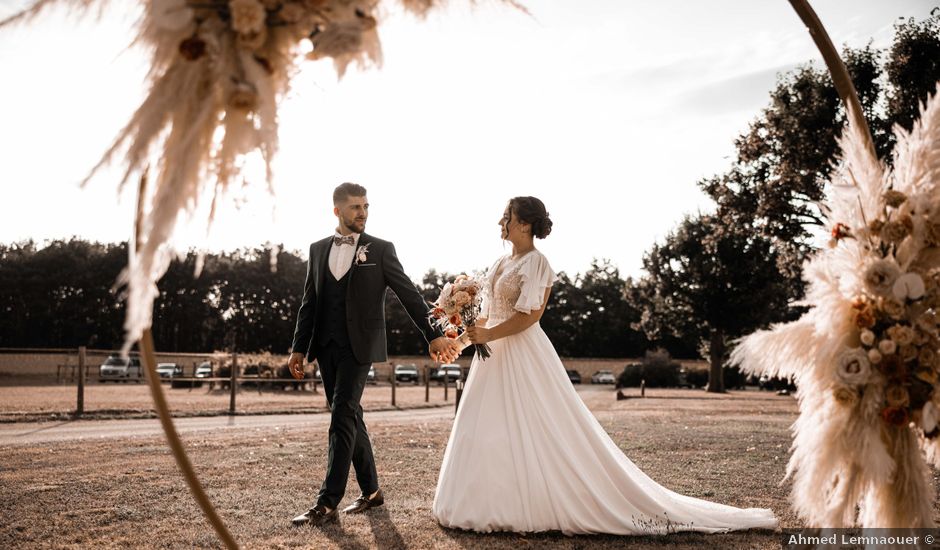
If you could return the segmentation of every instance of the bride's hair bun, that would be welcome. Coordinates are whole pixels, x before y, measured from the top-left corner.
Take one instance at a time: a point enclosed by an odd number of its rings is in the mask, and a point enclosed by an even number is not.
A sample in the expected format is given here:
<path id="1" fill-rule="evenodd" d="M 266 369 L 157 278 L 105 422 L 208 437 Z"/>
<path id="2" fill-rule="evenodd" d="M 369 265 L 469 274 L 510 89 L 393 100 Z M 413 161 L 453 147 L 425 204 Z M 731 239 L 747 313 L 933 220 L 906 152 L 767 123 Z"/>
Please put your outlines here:
<path id="1" fill-rule="evenodd" d="M 534 237 L 543 239 L 551 233 L 553 223 L 549 216 L 544 204 L 540 199 L 530 196 L 516 197 L 510 200 L 510 210 L 515 213 L 518 220 L 531 225 L 531 230 Z"/>

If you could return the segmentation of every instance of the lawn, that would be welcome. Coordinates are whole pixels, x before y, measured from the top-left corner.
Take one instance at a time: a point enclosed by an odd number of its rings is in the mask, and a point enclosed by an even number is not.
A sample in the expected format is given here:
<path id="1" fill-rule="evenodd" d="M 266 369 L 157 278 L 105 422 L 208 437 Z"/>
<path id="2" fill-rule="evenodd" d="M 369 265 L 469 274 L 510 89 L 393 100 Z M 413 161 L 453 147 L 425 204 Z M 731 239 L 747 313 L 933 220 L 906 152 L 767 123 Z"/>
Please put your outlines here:
<path id="1" fill-rule="evenodd" d="M 326 460 L 326 430 L 295 428 L 232 430 L 183 439 L 212 500 L 240 543 L 249 548 L 571 548 L 620 548 L 624 546 L 674 548 L 780 548 L 780 533 L 761 531 L 715 535 L 675 534 L 664 537 L 565 536 L 559 533 L 483 535 L 441 528 L 429 514 L 440 463 L 451 425 L 450 417 L 429 422 L 368 420 L 387 505 L 364 515 L 342 518 L 341 524 L 322 529 L 289 527 L 290 518 L 309 507 L 322 477 Z M 118 439 L 8 446 L 0 450 L 0 547 L 155 547 L 172 548 L 217 547 L 219 543 L 188 492 L 161 437 L 131 437 Z M 658 482 L 678 492 L 737 506 L 772 508 L 787 529 L 801 526 L 788 507 L 786 486 L 781 486 L 790 441 L 788 430 L 797 413 L 794 399 L 755 391 L 738 392 L 717 396 L 693 390 L 647 391 L 647 397 L 616 401 L 611 390 L 587 386 L 579 393 L 624 452 Z M 358 494 L 353 478 L 344 505 Z"/>

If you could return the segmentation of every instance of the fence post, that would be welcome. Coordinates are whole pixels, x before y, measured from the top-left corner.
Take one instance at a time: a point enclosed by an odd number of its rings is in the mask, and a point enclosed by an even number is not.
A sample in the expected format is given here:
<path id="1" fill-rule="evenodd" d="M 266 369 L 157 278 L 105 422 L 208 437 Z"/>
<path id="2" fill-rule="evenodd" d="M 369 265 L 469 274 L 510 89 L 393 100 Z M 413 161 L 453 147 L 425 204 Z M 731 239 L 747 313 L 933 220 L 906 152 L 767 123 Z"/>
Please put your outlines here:
<path id="1" fill-rule="evenodd" d="M 237 353 L 233 351 L 232 354 L 232 362 L 230 370 L 230 403 L 229 414 L 234 415 L 236 411 L 236 391 L 237 371 L 238 367 L 237 362 Z"/>
<path id="2" fill-rule="evenodd" d="M 444 401 L 448 401 L 449 377 L 449 376 L 446 370 L 445 370 L 443 374 L 444 374 L 443 378 L 444 388 Z"/>
<path id="3" fill-rule="evenodd" d="M 430 368 L 426 364 L 424 367 L 425 389 L 426 389 L 425 396 L 425 402 L 428 403 L 429 401 L 430 376 Z"/>
<path id="4" fill-rule="evenodd" d="M 394 365 L 392 365 L 390 377 L 391 379 L 391 404 L 393 407 L 396 406 L 396 394 L 397 378 L 394 371 Z"/>
<path id="5" fill-rule="evenodd" d="M 84 406 L 85 367 L 86 355 L 86 347 L 81 345 L 78 349 L 78 373 L 77 396 L 77 404 L 75 416 L 80 418 L 83 414 Z"/>

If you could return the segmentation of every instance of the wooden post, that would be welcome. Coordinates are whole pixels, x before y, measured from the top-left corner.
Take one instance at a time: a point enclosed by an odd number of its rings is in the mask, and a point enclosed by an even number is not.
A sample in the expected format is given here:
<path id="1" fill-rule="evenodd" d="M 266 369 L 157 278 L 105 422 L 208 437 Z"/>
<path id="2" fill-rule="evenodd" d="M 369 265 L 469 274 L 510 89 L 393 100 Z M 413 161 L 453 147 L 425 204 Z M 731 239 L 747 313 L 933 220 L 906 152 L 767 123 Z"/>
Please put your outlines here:
<path id="1" fill-rule="evenodd" d="M 232 354 L 232 362 L 230 372 L 230 403 L 229 414 L 234 415 L 236 411 L 236 393 L 237 371 L 238 367 L 237 362 L 237 353 L 233 351 Z"/>
<path id="2" fill-rule="evenodd" d="M 81 345 L 78 349 L 78 373 L 77 396 L 77 404 L 75 416 L 80 418 L 83 414 L 84 406 L 85 367 L 86 357 L 86 347 Z"/>
<path id="3" fill-rule="evenodd" d="M 391 373 L 391 404 L 394 408 L 396 405 L 396 394 L 397 378 L 395 374 L 395 368 L 392 364 Z"/>
<path id="4" fill-rule="evenodd" d="M 444 387 L 444 401 L 448 401 L 449 378 L 448 374 L 445 370 L 444 373 L 443 379 Z"/>
<path id="5" fill-rule="evenodd" d="M 425 364 L 424 373 L 426 390 L 425 395 L 425 402 L 428 403 L 429 401 L 430 376 L 430 368 Z"/>

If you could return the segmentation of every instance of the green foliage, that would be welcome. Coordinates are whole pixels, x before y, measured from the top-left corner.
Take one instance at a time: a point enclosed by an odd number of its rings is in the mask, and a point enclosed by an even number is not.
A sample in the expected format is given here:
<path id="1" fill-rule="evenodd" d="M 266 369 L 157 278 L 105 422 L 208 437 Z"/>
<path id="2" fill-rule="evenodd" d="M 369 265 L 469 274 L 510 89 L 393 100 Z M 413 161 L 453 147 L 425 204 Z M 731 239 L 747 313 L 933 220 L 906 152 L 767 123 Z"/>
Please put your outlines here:
<path id="1" fill-rule="evenodd" d="M 680 374 L 681 366 L 676 362 L 672 360 L 668 353 L 661 350 L 647 352 L 642 362 L 627 365 L 618 377 L 617 383 L 618 387 L 639 387 L 644 380 L 645 386 L 651 388 L 659 388 L 676 387 L 680 385 Z"/>
<path id="2" fill-rule="evenodd" d="M 844 129 L 846 113 L 827 71 L 809 63 L 779 77 L 768 105 L 736 141 L 737 156 L 728 172 L 699 182 L 701 189 L 717 203 L 714 214 L 687 217 L 663 243 L 654 245 L 643 260 L 647 274 L 628 294 L 635 307 L 643 312 L 638 326 L 658 345 L 670 336 L 687 343 L 698 342 L 711 363 L 709 389 L 723 391 L 723 363 L 730 340 L 774 323 L 795 318 L 801 311 L 787 305 L 803 297 L 802 265 L 813 251 L 813 227 L 825 224 L 819 205 L 824 198 L 824 186 L 837 162 L 838 137 Z M 910 20 L 896 24 L 893 46 L 886 52 L 869 47 L 844 50 L 843 57 L 859 96 L 877 150 L 890 164 L 890 152 L 894 145 L 890 130 L 895 123 L 909 129 L 919 107 L 940 81 L 940 10 L 935 9 L 923 23 Z"/>
<path id="3" fill-rule="evenodd" d="M 895 39 L 888 53 L 888 60 L 885 66 L 885 72 L 891 87 L 886 99 L 889 122 L 897 124 L 907 130 L 911 129 L 913 120 L 917 118 L 920 104 L 924 102 L 928 94 L 935 94 L 940 74 L 940 7 L 932 9 L 929 18 L 921 22 L 911 19 L 897 23 L 895 27 Z"/>
<path id="4" fill-rule="evenodd" d="M 158 350 L 196 352 L 233 349 L 245 352 L 285 353 L 293 333 L 296 313 L 301 301 L 306 262 L 295 253 L 279 250 L 272 259 L 272 248 L 257 248 L 204 256 L 202 268 L 197 274 L 198 255 L 193 252 L 172 262 L 158 286 L 160 292 L 154 304 L 153 334 Z M 127 260 L 127 246 L 92 243 L 75 239 L 68 241 L 56 241 L 41 249 L 31 242 L 0 246 L 0 343 L 0 347 L 74 347 L 83 345 L 114 350 L 123 344 L 124 307 L 120 288 L 113 288 Z M 647 348 L 645 337 L 629 325 L 639 320 L 639 313 L 626 302 L 619 271 L 607 261 L 593 263 L 589 271 L 573 280 L 562 273 L 541 323 L 564 355 L 602 357 L 637 356 Z M 394 355 L 427 354 L 423 338 L 391 291 L 386 298 L 388 351 Z M 431 271 L 427 272 L 418 288 L 428 302 L 435 300 L 444 284 L 454 279 L 454 274 Z"/>
<path id="5" fill-rule="evenodd" d="M 40 250 L 33 241 L 0 246 L 0 327 L 0 347 L 35 347 L 110 346 L 121 339 L 124 309 L 113 286 L 128 259 L 126 245 L 103 245 L 76 240 L 52 242 Z"/>

